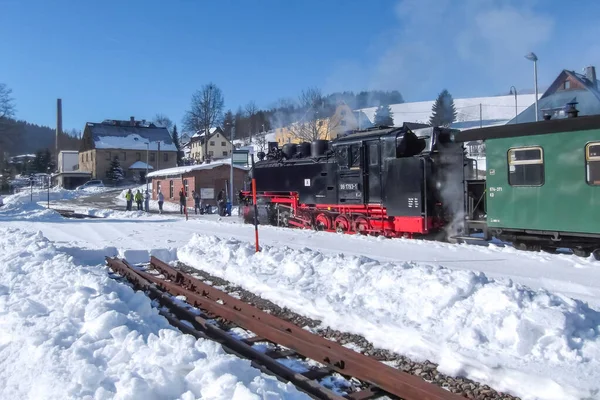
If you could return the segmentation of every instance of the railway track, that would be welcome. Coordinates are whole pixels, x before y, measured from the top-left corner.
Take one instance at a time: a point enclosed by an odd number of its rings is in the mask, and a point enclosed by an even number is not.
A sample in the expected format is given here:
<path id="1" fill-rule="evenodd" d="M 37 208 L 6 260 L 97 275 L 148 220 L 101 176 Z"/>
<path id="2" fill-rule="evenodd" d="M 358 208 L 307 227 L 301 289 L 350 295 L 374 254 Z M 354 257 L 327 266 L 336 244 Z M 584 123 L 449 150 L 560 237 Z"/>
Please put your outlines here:
<path id="1" fill-rule="evenodd" d="M 263 371 L 293 384 L 300 390 L 317 399 L 345 399 L 364 400 L 384 397 L 411 400 L 436 400 L 465 398 L 415 376 L 389 366 L 373 358 L 354 351 L 261 310 L 172 267 L 152 256 L 149 266 L 138 267 L 130 265 L 126 260 L 106 257 L 107 264 L 112 270 L 161 304 L 161 312 L 171 324 L 187 334 L 221 343 L 226 351 L 252 361 L 253 365 Z"/>

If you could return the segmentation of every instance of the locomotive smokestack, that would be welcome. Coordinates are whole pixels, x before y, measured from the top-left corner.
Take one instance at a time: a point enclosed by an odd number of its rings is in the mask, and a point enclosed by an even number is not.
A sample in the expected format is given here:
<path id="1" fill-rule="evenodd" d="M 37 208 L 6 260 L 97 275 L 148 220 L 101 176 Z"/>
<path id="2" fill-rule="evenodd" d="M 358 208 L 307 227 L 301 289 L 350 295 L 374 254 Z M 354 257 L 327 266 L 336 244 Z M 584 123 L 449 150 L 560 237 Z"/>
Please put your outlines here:
<path id="1" fill-rule="evenodd" d="M 62 124 L 62 101 L 59 97 L 57 100 L 57 122 L 56 129 L 55 150 L 55 156 L 58 161 L 59 147 L 59 136 L 62 132 L 63 129 Z"/>

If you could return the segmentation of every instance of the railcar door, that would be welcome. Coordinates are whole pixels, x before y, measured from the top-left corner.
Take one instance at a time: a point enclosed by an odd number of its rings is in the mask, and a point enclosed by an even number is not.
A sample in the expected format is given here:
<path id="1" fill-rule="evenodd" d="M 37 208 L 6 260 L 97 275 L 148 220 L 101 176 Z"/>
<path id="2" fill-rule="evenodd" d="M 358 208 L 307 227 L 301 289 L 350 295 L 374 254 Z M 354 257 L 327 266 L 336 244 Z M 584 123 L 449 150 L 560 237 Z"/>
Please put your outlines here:
<path id="1" fill-rule="evenodd" d="M 366 168 L 367 174 L 366 179 L 367 181 L 366 185 L 368 189 L 367 192 L 367 203 L 372 204 L 381 204 L 382 200 L 381 171 L 381 159 L 380 144 L 379 139 L 375 141 L 370 141 L 366 142 L 365 151 L 366 157 Z"/>

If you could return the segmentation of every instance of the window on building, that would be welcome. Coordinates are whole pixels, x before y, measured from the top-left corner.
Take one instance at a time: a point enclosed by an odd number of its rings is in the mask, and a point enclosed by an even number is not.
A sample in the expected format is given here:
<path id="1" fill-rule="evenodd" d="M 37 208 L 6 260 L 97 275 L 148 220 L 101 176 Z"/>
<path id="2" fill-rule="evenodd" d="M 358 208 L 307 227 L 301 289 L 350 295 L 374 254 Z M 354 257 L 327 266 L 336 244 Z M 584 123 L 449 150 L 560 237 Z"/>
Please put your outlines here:
<path id="1" fill-rule="evenodd" d="M 173 180 L 170 180 L 169 189 L 169 197 L 172 199 L 174 196 L 174 184 Z"/>
<path id="2" fill-rule="evenodd" d="M 511 186 L 540 186 L 544 184 L 544 172 L 543 151 L 541 147 L 537 146 L 533 147 L 529 147 L 513 148 L 508 151 L 509 177 L 508 179 Z"/>
<path id="3" fill-rule="evenodd" d="M 340 123 L 341 126 L 346 126 L 346 120 L 341 120 Z"/>
<path id="4" fill-rule="evenodd" d="M 141 161 L 141 154 L 140 152 L 136 152 L 136 161 Z"/>
<path id="5" fill-rule="evenodd" d="M 169 153 L 163 153 L 163 160 L 164 162 L 168 162 L 169 159 L 168 154 Z"/>
<path id="6" fill-rule="evenodd" d="M 111 161 L 111 154 L 110 152 L 106 152 L 106 160 Z"/>
<path id="7" fill-rule="evenodd" d="M 125 161 L 126 159 L 126 154 L 125 152 L 121 152 L 119 159 L 122 161 Z"/>
<path id="8" fill-rule="evenodd" d="M 210 141 L 209 145 L 210 143 L 210 146 L 215 146 L 215 141 Z"/>
<path id="9" fill-rule="evenodd" d="M 184 188 L 186 196 L 189 196 L 189 191 L 188 180 L 186 179 L 185 178 L 183 182 L 184 184 Z"/>
<path id="10" fill-rule="evenodd" d="M 150 162 L 155 162 L 156 160 L 156 153 L 152 152 L 151 154 L 150 152 Z"/>
<path id="11" fill-rule="evenodd" d="M 564 83 L 564 89 L 570 89 L 571 86 L 571 82 L 568 80 L 567 79 Z"/>
<path id="12" fill-rule="evenodd" d="M 586 180 L 588 184 L 593 185 L 600 185 L 600 142 L 596 142 L 594 143 L 588 143 L 585 148 L 586 156 Z"/>
<path id="13" fill-rule="evenodd" d="M 209 156 L 213 156 L 214 155 L 212 150 L 208 152 Z"/>
<path id="14" fill-rule="evenodd" d="M 222 141 L 221 144 L 221 146 L 226 146 L 226 142 L 224 141 Z"/>
<path id="15" fill-rule="evenodd" d="M 360 144 L 355 144 L 351 146 L 351 163 L 350 167 L 353 168 L 359 168 L 360 166 Z"/>
<path id="16" fill-rule="evenodd" d="M 227 156 L 228 154 L 228 152 L 227 151 L 223 151 L 222 154 L 223 156 Z"/>
<path id="17" fill-rule="evenodd" d="M 86 156 L 86 162 L 89 161 L 89 153 L 86 153 L 85 158 Z"/>

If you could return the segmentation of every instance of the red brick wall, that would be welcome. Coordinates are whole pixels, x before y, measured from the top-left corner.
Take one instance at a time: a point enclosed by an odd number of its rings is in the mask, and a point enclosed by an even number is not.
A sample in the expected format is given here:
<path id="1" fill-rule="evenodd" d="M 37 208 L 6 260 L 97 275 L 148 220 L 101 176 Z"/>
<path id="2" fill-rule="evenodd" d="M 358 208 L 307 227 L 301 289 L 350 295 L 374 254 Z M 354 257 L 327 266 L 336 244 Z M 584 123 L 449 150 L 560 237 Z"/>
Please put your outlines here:
<path id="1" fill-rule="evenodd" d="M 230 177 L 230 166 L 224 165 L 210 169 L 206 169 L 193 171 L 184 175 L 183 179 L 188 182 L 187 207 L 193 207 L 194 203 L 190 193 L 194 190 L 200 191 L 200 188 L 213 188 L 215 193 L 215 198 L 207 201 L 203 198 L 203 204 L 209 204 L 216 205 L 216 198 L 220 190 L 224 189 Z M 178 204 L 179 202 L 179 192 L 183 185 L 182 178 L 175 176 L 173 177 L 155 178 L 152 182 L 152 198 L 156 201 L 158 190 L 158 186 L 160 182 L 162 192 L 166 201 L 172 202 Z M 237 205 L 237 197 L 236 193 L 243 188 L 244 182 L 248 172 L 235 167 L 234 172 L 234 189 L 233 204 Z M 173 198 L 170 198 L 169 193 L 171 179 L 173 182 Z"/>

